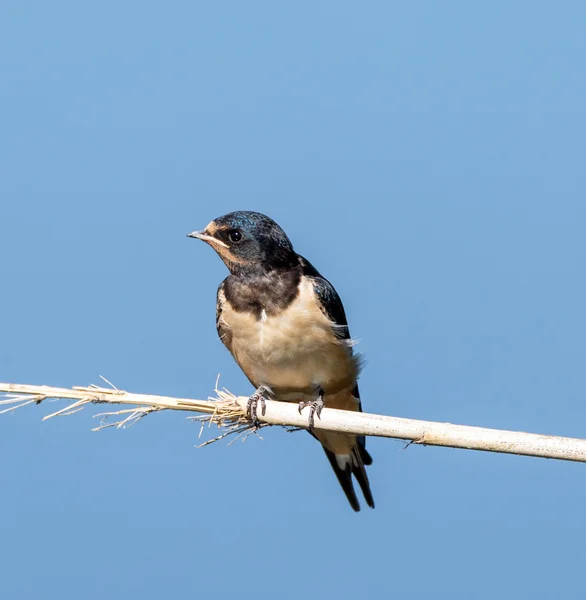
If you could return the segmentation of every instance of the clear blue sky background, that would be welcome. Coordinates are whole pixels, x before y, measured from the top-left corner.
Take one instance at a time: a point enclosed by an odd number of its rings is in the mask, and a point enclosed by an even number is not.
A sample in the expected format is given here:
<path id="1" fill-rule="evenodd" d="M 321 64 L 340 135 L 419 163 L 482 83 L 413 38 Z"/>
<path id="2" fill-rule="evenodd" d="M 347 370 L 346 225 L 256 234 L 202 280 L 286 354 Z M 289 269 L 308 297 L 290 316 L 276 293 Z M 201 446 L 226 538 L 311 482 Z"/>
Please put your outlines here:
<path id="1" fill-rule="evenodd" d="M 99 373 L 130 391 L 202 398 L 212 393 L 218 371 L 226 387 L 243 395 L 252 389 L 217 338 L 214 321 L 215 289 L 227 271 L 210 249 L 184 235 L 230 210 L 250 209 L 268 213 L 284 227 L 298 248 L 337 285 L 367 364 L 360 383 L 366 410 L 399 416 L 586 437 L 585 320 L 586 122 L 586 7 L 583 2 L 368 2 L 30 2 L 4 1 L 0 7 L 1 135 L 0 139 L 1 309 L 0 380 L 66 386 L 99 383 Z M 409 447 L 391 440 L 369 440 L 375 462 L 370 471 L 377 509 L 352 513 L 318 445 L 304 433 L 267 432 L 264 440 L 194 449 L 198 429 L 180 414 L 153 415 L 129 430 L 91 433 L 91 411 L 41 424 L 53 404 L 0 417 L 0 597 L 69 599 L 234 597 L 435 598 L 583 598 L 586 557 L 586 465 L 445 449 Z"/>

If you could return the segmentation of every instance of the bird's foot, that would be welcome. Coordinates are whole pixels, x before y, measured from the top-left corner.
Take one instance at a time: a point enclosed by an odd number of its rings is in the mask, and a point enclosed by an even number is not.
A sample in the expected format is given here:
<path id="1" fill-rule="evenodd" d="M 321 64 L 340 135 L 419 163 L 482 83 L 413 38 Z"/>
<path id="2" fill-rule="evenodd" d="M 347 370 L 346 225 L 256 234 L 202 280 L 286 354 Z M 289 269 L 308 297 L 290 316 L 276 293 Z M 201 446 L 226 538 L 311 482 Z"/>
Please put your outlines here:
<path id="1" fill-rule="evenodd" d="M 298 409 L 300 415 L 303 408 L 309 407 L 309 424 L 308 428 L 311 433 L 314 428 L 314 419 L 316 414 L 319 419 L 324 406 L 323 393 L 321 393 L 316 400 L 308 401 L 303 401 L 299 402 Z"/>
<path id="2" fill-rule="evenodd" d="M 252 421 L 256 423 L 258 422 L 257 415 L 257 408 L 260 403 L 261 410 L 261 415 L 264 416 L 266 412 L 266 399 L 268 391 L 265 387 L 261 386 L 249 397 L 246 408 L 247 415 Z"/>

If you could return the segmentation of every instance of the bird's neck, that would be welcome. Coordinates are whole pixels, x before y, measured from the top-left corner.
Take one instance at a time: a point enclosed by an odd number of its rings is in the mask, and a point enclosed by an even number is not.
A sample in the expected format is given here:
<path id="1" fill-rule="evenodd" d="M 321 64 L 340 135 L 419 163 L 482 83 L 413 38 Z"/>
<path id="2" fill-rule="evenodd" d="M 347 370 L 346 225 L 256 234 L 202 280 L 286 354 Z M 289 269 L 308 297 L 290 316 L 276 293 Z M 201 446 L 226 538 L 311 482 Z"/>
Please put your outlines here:
<path id="1" fill-rule="evenodd" d="M 267 260 L 260 262 L 243 263 L 237 262 L 227 264 L 232 276 L 239 277 L 272 278 L 279 277 L 285 272 L 291 270 L 298 270 L 300 267 L 299 255 L 294 253 L 282 257 L 272 256 Z"/>
<path id="2" fill-rule="evenodd" d="M 299 266 L 279 269 L 248 269 L 233 273 L 226 279 L 224 287 L 226 298 L 236 311 L 250 312 L 260 318 L 263 312 L 267 315 L 276 314 L 290 305 L 295 299 L 299 292 L 299 285 L 301 278 L 301 270 Z"/>

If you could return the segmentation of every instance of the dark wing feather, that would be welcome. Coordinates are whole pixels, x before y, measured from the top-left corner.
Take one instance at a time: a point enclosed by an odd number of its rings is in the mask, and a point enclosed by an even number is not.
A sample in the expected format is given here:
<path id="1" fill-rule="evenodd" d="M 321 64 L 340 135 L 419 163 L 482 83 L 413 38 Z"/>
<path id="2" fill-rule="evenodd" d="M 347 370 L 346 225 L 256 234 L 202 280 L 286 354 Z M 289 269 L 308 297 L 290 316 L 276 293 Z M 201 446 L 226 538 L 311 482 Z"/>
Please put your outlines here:
<path id="1" fill-rule="evenodd" d="M 225 280 L 218 286 L 216 301 L 216 327 L 218 335 L 226 347 L 231 351 L 232 339 L 232 335 L 230 329 L 226 327 L 221 318 L 223 306 L 226 300 L 225 298 L 224 287 L 226 280 Z"/>
<path id="2" fill-rule="evenodd" d="M 319 273 L 311 263 L 304 258 L 300 256 L 300 263 L 302 267 L 302 275 L 306 276 L 311 278 L 316 296 L 319 299 L 321 311 L 336 325 L 335 330 L 336 335 L 342 339 L 349 339 L 350 337 L 346 314 L 341 299 L 332 284 Z"/>

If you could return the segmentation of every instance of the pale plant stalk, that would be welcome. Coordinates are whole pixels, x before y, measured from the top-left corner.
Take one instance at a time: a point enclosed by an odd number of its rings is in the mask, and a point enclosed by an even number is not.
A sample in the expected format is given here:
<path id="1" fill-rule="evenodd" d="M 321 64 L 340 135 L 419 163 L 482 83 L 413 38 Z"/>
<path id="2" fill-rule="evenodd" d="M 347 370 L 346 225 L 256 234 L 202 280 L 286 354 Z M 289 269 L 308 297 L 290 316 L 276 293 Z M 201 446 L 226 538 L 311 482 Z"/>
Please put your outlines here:
<path id="1" fill-rule="evenodd" d="M 216 398 L 203 400 L 131 393 L 119 390 L 110 384 L 110 388 L 94 386 L 69 388 L 0 383 L 0 393 L 4 392 L 4 398 L 0 400 L 0 415 L 34 403 L 38 404 L 50 398 L 64 399 L 73 402 L 62 409 L 45 416 L 43 420 L 58 416 L 69 415 L 92 403 L 99 404 L 130 405 L 131 408 L 94 415 L 102 420 L 95 430 L 111 427 L 120 428 L 130 426 L 151 412 L 166 410 L 175 410 L 201 413 L 197 420 L 220 426 L 221 434 L 203 445 L 233 434 L 244 437 L 267 425 L 301 428 L 308 427 L 307 411 L 299 412 L 296 404 L 267 401 L 265 415 L 258 414 L 259 423 L 253 424 L 246 416 L 247 397 L 232 395 L 229 391 L 216 389 Z M 325 408 L 315 423 L 315 429 L 404 440 L 417 444 L 476 450 L 582 462 L 586 462 L 586 440 L 581 439 L 441 423 L 330 409 Z M 119 417 L 116 422 L 107 422 L 109 417 Z"/>

